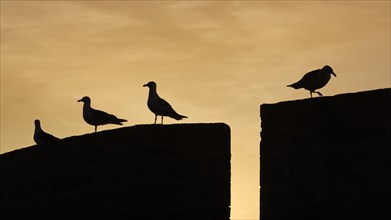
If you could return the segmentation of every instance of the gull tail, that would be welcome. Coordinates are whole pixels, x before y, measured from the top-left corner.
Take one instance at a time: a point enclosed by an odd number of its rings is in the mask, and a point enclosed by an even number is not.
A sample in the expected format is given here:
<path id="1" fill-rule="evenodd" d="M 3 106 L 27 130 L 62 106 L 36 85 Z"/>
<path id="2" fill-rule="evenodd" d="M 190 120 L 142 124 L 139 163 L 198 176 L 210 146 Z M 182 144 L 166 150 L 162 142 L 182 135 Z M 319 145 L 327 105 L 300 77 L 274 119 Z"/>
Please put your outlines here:
<path id="1" fill-rule="evenodd" d="M 114 124 L 123 125 L 122 122 L 128 122 L 126 121 L 128 120 L 124 119 L 117 118 L 117 119 L 114 123 Z"/>
<path id="2" fill-rule="evenodd" d="M 297 82 L 290 85 L 287 85 L 287 87 L 291 87 L 295 89 L 298 89 L 303 87 Z"/>
<path id="3" fill-rule="evenodd" d="M 189 118 L 187 116 L 179 115 L 181 114 L 175 114 L 177 115 L 173 115 L 172 119 L 173 118 L 177 120 L 180 120 L 184 118 Z"/>

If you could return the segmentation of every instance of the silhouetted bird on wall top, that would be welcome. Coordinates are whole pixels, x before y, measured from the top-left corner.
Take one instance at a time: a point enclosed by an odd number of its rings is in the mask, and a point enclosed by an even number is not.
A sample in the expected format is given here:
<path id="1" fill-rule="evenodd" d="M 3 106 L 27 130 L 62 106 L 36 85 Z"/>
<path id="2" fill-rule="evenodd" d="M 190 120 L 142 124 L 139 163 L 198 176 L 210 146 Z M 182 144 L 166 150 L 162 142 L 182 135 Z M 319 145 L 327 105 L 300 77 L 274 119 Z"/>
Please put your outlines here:
<path id="1" fill-rule="evenodd" d="M 329 81 L 331 77 L 331 74 L 335 76 L 336 78 L 336 74 L 332 71 L 334 70 L 329 66 L 327 65 L 322 68 L 323 69 L 318 69 L 307 73 L 297 82 L 287 86 L 296 89 L 303 88 L 309 91 L 312 99 L 312 93 L 317 93 L 321 96 L 324 96 L 319 92 L 314 91 L 325 86 Z"/>
<path id="2" fill-rule="evenodd" d="M 91 99 L 87 96 L 86 96 L 81 99 L 77 101 L 79 102 L 83 102 L 83 117 L 86 122 L 91 125 L 95 126 L 95 132 L 97 132 L 97 126 L 102 125 L 111 124 L 115 124 L 122 125 L 122 122 L 126 122 L 128 121 L 124 119 L 120 119 L 113 115 L 102 111 L 93 109 L 91 106 Z"/>
<path id="3" fill-rule="evenodd" d="M 155 114 L 155 119 L 154 124 L 156 124 L 157 116 L 161 116 L 161 124 L 163 124 L 163 116 L 167 116 L 177 120 L 180 120 L 188 117 L 179 114 L 174 110 L 168 102 L 158 96 L 156 89 L 157 86 L 155 82 L 152 81 L 142 86 L 145 87 L 149 87 L 149 92 L 147 104 L 149 109 Z"/>
<path id="4" fill-rule="evenodd" d="M 60 139 L 50 134 L 49 134 L 42 130 L 40 122 L 41 121 L 37 119 L 34 121 L 35 127 L 35 129 L 33 138 L 36 143 L 36 144 L 41 145 L 39 144 L 51 143 L 57 141 L 61 140 Z"/>

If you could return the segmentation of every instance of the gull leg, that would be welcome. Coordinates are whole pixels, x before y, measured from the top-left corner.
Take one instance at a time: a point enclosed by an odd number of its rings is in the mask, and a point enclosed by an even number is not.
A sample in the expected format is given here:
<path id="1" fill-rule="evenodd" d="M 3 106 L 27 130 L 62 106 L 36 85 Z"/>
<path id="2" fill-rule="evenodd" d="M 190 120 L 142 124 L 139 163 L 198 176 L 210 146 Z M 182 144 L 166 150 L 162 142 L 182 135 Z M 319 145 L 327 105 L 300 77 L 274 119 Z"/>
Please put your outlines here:
<path id="1" fill-rule="evenodd" d="M 95 126 L 95 132 L 97 132 L 97 126 Z"/>
<path id="2" fill-rule="evenodd" d="M 322 98 L 323 96 L 320 92 L 317 92 Z"/>
<path id="3" fill-rule="evenodd" d="M 158 115 L 155 115 L 155 119 L 154 124 L 156 124 L 157 116 Z"/>
<path id="4" fill-rule="evenodd" d="M 311 99 L 313 96 L 312 95 L 312 91 L 310 91 L 310 93 Z"/>
<path id="5" fill-rule="evenodd" d="M 163 126 L 163 116 L 161 116 L 161 123 Z"/>

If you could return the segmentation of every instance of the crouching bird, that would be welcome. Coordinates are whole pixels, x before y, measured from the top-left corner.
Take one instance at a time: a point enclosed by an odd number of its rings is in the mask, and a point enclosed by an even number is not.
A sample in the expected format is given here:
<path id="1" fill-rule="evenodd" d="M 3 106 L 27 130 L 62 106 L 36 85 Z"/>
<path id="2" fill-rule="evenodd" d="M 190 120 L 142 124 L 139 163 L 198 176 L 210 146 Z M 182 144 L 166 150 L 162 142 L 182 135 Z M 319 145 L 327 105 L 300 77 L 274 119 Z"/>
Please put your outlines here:
<path id="1" fill-rule="evenodd" d="M 152 81 L 142 86 L 144 87 L 148 87 L 149 89 L 149 93 L 147 103 L 147 105 L 151 112 L 155 113 L 155 119 L 154 124 L 156 124 L 157 116 L 161 116 L 161 124 L 163 124 L 163 117 L 166 116 L 170 117 L 177 120 L 180 120 L 188 117 L 179 114 L 174 110 L 168 102 L 163 99 L 159 97 L 156 90 L 157 86 L 155 82 Z"/>
<path id="2" fill-rule="evenodd" d="M 95 128 L 95 132 L 97 132 L 97 127 L 100 125 L 112 124 L 123 125 L 122 122 L 127 122 L 127 120 L 118 118 L 114 115 L 106 113 L 106 112 L 94 109 L 91 106 L 91 99 L 87 96 L 86 96 L 81 99 L 77 101 L 79 102 L 83 102 L 83 119 L 89 124 L 94 126 Z"/>
<path id="3" fill-rule="evenodd" d="M 40 145 L 43 144 L 52 143 L 60 140 L 60 139 L 42 130 L 40 120 L 37 119 L 34 121 L 35 127 L 33 138 L 36 144 Z"/>
<path id="4" fill-rule="evenodd" d="M 336 78 L 336 75 L 333 70 L 330 66 L 326 65 L 321 69 L 314 70 L 305 74 L 299 81 L 290 85 L 287 86 L 292 88 L 297 89 L 303 88 L 309 91 L 310 91 L 310 95 L 312 99 L 312 93 L 316 93 L 320 95 L 321 96 L 323 96 L 320 92 L 314 91 L 321 88 L 325 86 L 329 81 L 331 77 L 333 74 Z"/>

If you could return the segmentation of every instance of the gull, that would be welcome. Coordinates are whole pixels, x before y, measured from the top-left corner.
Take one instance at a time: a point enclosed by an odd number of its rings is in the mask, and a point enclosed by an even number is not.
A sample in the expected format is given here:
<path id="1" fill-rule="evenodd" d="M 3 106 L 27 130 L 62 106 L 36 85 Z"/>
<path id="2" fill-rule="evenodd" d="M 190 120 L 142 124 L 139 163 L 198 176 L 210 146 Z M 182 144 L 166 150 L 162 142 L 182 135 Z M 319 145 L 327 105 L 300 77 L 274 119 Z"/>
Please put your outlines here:
<path id="1" fill-rule="evenodd" d="M 156 124 L 157 116 L 161 116 L 161 124 L 163 124 L 163 117 L 166 116 L 170 117 L 177 120 L 180 120 L 188 117 L 179 114 L 174 110 L 168 102 L 158 96 L 156 89 L 157 86 L 155 82 L 151 81 L 144 85 L 143 86 L 143 87 L 147 87 L 149 88 L 149 92 L 147 104 L 149 109 L 155 114 L 155 119 L 154 124 Z"/>
<path id="2" fill-rule="evenodd" d="M 47 143 L 56 142 L 54 141 L 59 141 L 60 139 L 42 130 L 40 122 L 41 121 L 37 119 L 34 121 L 35 127 L 35 129 L 33 137 L 34 141 L 39 145 Z"/>
<path id="3" fill-rule="evenodd" d="M 323 96 L 320 92 L 314 91 L 321 88 L 325 86 L 329 81 L 331 77 L 333 74 L 336 78 L 336 74 L 332 71 L 334 70 L 329 66 L 327 65 L 320 69 L 314 70 L 305 74 L 299 81 L 290 85 L 287 86 L 296 89 L 303 88 L 309 91 L 312 99 L 312 93 L 316 93 L 320 95 L 321 96 Z"/>
<path id="4" fill-rule="evenodd" d="M 79 102 L 83 102 L 83 119 L 89 124 L 95 126 L 95 132 L 97 132 L 97 126 L 102 125 L 111 124 L 115 124 L 122 125 L 122 122 L 126 122 L 128 121 L 124 119 L 120 119 L 115 116 L 111 114 L 109 114 L 103 111 L 93 109 L 91 106 L 91 99 L 87 96 L 86 96 L 81 99 L 77 101 Z"/>

